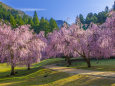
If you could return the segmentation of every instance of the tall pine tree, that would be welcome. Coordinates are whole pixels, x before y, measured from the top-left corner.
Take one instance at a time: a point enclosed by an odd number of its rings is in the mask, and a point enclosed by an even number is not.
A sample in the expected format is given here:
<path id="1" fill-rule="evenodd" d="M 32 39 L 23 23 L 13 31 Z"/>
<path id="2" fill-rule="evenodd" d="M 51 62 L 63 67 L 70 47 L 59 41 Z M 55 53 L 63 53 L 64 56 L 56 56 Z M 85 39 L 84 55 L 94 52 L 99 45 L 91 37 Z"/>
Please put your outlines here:
<path id="1" fill-rule="evenodd" d="M 82 14 L 80 14 L 79 17 L 82 24 L 86 23 L 85 22 L 84 18 Z"/>
<path id="2" fill-rule="evenodd" d="M 19 16 L 18 24 L 19 26 L 24 25 L 24 22 L 21 16 Z"/>
<path id="3" fill-rule="evenodd" d="M 29 23 L 32 27 L 34 24 L 32 18 L 29 18 L 28 21 L 28 25 Z"/>
<path id="4" fill-rule="evenodd" d="M 36 10 L 34 13 L 33 20 L 35 26 L 39 25 L 39 21 Z"/>
<path id="5" fill-rule="evenodd" d="M 50 32 L 50 29 L 48 20 L 47 20 L 42 17 L 40 21 L 39 28 L 40 31 L 45 31 L 45 35 L 49 34 L 47 33 Z"/>
<path id="6" fill-rule="evenodd" d="M 105 12 L 109 13 L 107 12 L 109 12 L 109 7 L 107 5 L 105 8 Z"/>
<path id="7" fill-rule="evenodd" d="M 50 28 L 50 32 L 53 32 L 53 30 L 58 29 L 59 29 L 56 22 L 52 17 L 49 22 Z"/>
<path id="8" fill-rule="evenodd" d="M 14 29 L 16 26 L 16 22 L 13 16 L 11 14 L 10 17 L 10 23 Z"/>
<path id="9" fill-rule="evenodd" d="M 28 16 L 26 15 L 24 15 L 22 19 L 23 19 L 24 23 L 24 24 L 28 24 Z"/>

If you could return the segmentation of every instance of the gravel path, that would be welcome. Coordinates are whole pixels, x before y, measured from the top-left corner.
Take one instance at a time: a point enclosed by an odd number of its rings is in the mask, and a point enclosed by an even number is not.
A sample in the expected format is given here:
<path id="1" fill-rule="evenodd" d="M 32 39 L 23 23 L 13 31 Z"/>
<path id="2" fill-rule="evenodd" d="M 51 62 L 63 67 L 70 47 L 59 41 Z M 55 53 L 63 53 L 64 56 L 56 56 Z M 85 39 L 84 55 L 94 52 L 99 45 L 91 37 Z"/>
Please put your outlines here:
<path id="1" fill-rule="evenodd" d="M 70 73 L 73 74 L 77 74 L 90 75 L 94 76 L 99 77 L 111 78 L 115 79 L 115 72 L 111 72 L 99 71 L 86 70 L 82 69 L 77 69 L 73 68 L 63 67 L 53 65 L 49 65 L 44 67 L 46 68 L 57 71 L 62 72 Z"/>

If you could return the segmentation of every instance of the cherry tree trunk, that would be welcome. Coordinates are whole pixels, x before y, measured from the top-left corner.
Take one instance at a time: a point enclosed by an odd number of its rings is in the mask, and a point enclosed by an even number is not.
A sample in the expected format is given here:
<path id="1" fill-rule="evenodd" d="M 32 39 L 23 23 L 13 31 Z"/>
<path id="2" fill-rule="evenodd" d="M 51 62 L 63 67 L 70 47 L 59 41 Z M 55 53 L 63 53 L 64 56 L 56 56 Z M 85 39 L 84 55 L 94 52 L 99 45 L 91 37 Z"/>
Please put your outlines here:
<path id="1" fill-rule="evenodd" d="M 83 58 L 84 58 L 86 62 L 88 67 L 90 68 L 91 66 L 90 59 L 84 56 Z"/>
<path id="2" fill-rule="evenodd" d="M 66 57 L 67 64 L 68 68 L 71 64 L 71 62 L 70 57 Z"/>
<path id="3" fill-rule="evenodd" d="M 30 70 L 30 64 L 27 65 L 28 68 L 26 69 Z"/>
<path id="4" fill-rule="evenodd" d="M 15 67 L 14 64 L 11 64 L 11 74 L 9 75 L 15 75 L 15 69 L 14 71 Z"/>

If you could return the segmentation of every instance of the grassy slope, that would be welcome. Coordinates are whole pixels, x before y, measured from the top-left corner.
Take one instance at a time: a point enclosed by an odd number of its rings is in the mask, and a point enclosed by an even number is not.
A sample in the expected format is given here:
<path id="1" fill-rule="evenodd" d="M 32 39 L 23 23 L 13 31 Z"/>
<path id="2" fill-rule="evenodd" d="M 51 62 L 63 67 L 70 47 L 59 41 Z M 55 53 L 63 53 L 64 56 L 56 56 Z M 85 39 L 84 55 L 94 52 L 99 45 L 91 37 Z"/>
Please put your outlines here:
<path id="1" fill-rule="evenodd" d="M 5 64 L 0 64 L 0 86 L 115 86 L 115 80 L 106 79 L 100 78 L 99 77 L 95 78 L 94 76 L 80 75 L 72 75 L 65 73 L 54 71 L 47 69 L 41 68 L 41 66 L 53 63 L 56 63 L 62 60 L 63 59 L 49 59 L 47 60 L 41 62 L 41 63 L 33 65 L 33 68 L 29 71 L 27 71 L 25 67 L 17 67 L 16 69 L 17 73 L 16 76 L 8 76 L 8 75 L 10 71 L 10 67 Z"/>

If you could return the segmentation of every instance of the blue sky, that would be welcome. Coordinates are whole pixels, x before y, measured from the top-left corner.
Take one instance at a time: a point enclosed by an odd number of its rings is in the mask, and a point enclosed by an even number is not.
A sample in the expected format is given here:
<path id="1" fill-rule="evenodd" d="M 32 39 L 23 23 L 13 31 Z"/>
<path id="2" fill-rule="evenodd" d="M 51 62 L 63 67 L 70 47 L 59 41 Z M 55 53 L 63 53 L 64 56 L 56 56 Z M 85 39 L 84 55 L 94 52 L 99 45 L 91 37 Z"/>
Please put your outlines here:
<path id="1" fill-rule="evenodd" d="M 108 7 L 111 8 L 114 2 L 114 0 L 0 0 L 1 1 L 10 6 L 17 9 L 20 9 L 26 12 L 28 15 L 33 16 L 34 10 L 37 10 L 39 18 L 43 17 L 42 16 L 49 19 L 50 18 L 52 17 L 57 20 L 65 20 L 70 23 L 73 23 L 75 21 L 75 17 L 81 13 L 85 16 L 90 12 L 97 13 L 105 9 L 106 6 L 110 6 Z"/>

